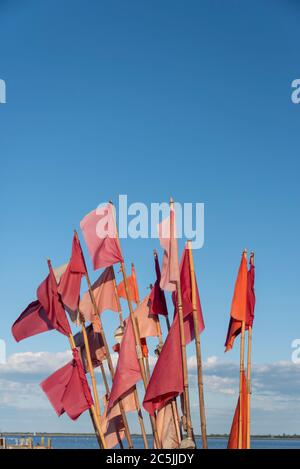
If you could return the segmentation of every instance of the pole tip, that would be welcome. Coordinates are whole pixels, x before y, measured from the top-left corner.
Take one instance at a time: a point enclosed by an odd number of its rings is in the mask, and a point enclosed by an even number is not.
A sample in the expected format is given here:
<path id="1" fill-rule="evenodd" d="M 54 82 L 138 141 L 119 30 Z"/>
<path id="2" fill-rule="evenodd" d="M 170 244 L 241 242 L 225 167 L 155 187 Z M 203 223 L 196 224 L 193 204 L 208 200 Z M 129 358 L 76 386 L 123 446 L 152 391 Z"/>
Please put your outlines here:
<path id="1" fill-rule="evenodd" d="M 174 203 L 174 201 L 173 197 L 170 197 L 170 204 Z"/>
<path id="2" fill-rule="evenodd" d="M 110 198 L 109 202 L 112 206 L 113 204 L 113 202 Z"/>
<path id="3" fill-rule="evenodd" d="M 157 257 L 158 253 L 157 255 L 157 251 L 155 248 L 153 251 L 154 257 Z"/>

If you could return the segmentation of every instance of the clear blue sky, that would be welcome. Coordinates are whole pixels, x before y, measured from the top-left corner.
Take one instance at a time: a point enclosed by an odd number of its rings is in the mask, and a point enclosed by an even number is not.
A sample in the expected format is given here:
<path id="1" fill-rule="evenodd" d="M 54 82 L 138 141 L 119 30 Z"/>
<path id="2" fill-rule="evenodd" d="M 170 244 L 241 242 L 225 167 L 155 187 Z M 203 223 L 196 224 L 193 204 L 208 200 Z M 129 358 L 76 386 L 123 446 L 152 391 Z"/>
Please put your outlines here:
<path id="1" fill-rule="evenodd" d="M 291 103 L 291 81 L 300 77 L 299 44 L 300 4 L 294 0 L 272 0 L 240 2 L 236 0 L 144 1 L 35 1 L 1 0 L 0 5 L 0 78 L 7 82 L 7 104 L 0 105 L 1 205 L 0 337 L 6 341 L 8 357 L 16 353 L 47 351 L 53 353 L 66 350 L 66 340 L 53 331 L 16 344 L 10 334 L 11 324 L 34 297 L 36 288 L 47 272 L 46 258 L 51 257 L 54 265 L 63 264 L 69 256 L 73 230 L 88 211 L 110 198 L 117 202 L 118 194 L 128 194 L 129 202 L 141 201 L 145 203 L 167 201 L 171 194 L 178 202 L 205 202 L 205 246 L 194 255 L 206 327 L 202 340 L 204 359 L 215 355 L 223 362 L 238 362 L 238 348 L 224 357 L 223 351 L 234 281 L 242 249 L 256 250 L 257 302 L 252 361 L 257 364 L 291 361 L 291 341 L 300 335 L 299 302 L 299 141 L 300 107 Z M 153 277 L 152 249 L 159 246 L 155 240 L 125 240 L 122 244 L 128 267 L 134 260 L 142 296 Z M 114 328 L 109 313 L 105 313 L 104 321 L 110 337 Z M 295 428 L 288 420 L 283 430 L 291 431 Z M 215 431 L 223 417 L 215 417 Z M 232 414 L 234 398 L 228 409 Z"/>

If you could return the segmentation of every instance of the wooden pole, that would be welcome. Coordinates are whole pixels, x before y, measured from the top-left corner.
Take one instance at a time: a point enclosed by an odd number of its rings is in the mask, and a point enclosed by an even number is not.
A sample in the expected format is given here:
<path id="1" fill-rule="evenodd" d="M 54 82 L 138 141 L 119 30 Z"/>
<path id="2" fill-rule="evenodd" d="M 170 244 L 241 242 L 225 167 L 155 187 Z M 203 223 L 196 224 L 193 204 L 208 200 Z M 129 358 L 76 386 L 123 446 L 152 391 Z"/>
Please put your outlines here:
<path id="1" fill-rule="evenodd" d="M 136 386 L 134 386 L 134 397 L 137 410 L 138 419 L 141 430 L 142 435 L 145 449 L 149 449 L 147 437 L 145 428 L 144 423 L 143 416 L 141 408 L 138 394 Z M 114 288 L 117 304 L 118 302 L 118 308 L 120 312 L 119 314 L 120 322 L 120 326 L 124 327 L 124 323 L 122 313 L 121 305 L 120 300 L 118 295 L 116 282 L 114 277 Z"/>
<path id="2" fill-rule="evenodd" d="M 247 449 L 250 449 L 251 445 L 251 395 L 252 391 L 251 386 L 251 364 L 252 342 L 252 326 L 248 325 L 248 338 L 247 361 Z M 251 252 L 250 257 L 250 264 L 254 266 L 254 252 Z"/>
<path id="3" fill-rule="evenodd" d="M 106 351 L 106 355 L 108 366 L 111 375 L 112 381 L 114 377 L 114 369 L 109 348 L 104 331 L 100 315 L 98 315 L 98 311 L 92 287 L 87 269 L 86 270 L 85 275 L 88 286 L 89 293 L 90 297 L 93 307 L 95 316 L 98 316 L 99 320 L 100 329 L 100 333 L 102 337 L 104 346 Z M 130 449 L 133 448 L 133 444 L 129 428 L 125 411 L 121 400 L 120 399 L 119 404 L 124 425 L 126 438 Z M 75 229 L 75 235 L 78 239 L 78 235 Z M 83 257 L 83 252 L 82 255 Z"/>
<path id="4" fill-rule="evenodd" d="M 245 338 L 245 321 L 246 320 L 242 321 L 241 331 L 240 348 L 240 372 L 239 395 L 239 422 L 238 445 L 238 449 L 242 449 L 243 443 L 243 423 L 244 425 L 243 418 L 243 384 L 244 364 L 244 360 Z M 243 254 L 246 258 L 247 254 L 247 252 L 248 251 L 244 250 Z"/>
<path id="5" fill-rule="evenodd" d="M 193 432 L 191 419 L 189 394 L 188 375 L 187 361 L 185 336 L 184 327 L 183 309 L 182 302 L 182 296 L 180 279 L 176 283 L 177 301 L 177 305 L 179 321 L 180 336 L 181 346 L 182 366 L 183 372 L 184 396 L 184 410 L 186 421 L 188 438 L 190 438 L 193 442 Z M 174 231 L 174 227 L 172 221 L 172 217 L 170 217 L 170 229 L 171 235 Z M 174 210 L 174 204 L 173 199 L 170 199 L 170 210 Z"/>
<path id="6" fill-rule="evenodd" d="M 196 351 L 197 365 L 198 387 L 200 414 L 201 427 L 202 443 L 203 449 L 207 449 L 208 445 L 207 445 L 206 422 L 204 395 L 203 379 L 202 364 L 201 349 L 200 340 L 200 334 L 198 333 L 199 327 L 198 314 L 197 307 L 196 286 L 196 282 L 194 266 L 194 262 L 192 250 L 192 245 L 190 240 L 187 244 L 189 255 L 189 259 L 191 279 L 192 301 L 193 309 L 193 319 L 195 334 L 195 341 Z"/>
<path id="7" fill-rule="evenodd" d="M 98 417 L 94 406 L 93 404 L 89 410 L 92 422 L 100 448 L 102 448 L 106 449 L 106 445 L 104 437 Z M 72 351 L 76 347 L 72 333 L 70 333 L 68 337 L 70 346 Z M 52 267 L 50 259 L 47 260 L 49 270 L 50 272 L 52 271 Z M 66 320 L 68 321 L 67 317 L 65 312 Z"/>

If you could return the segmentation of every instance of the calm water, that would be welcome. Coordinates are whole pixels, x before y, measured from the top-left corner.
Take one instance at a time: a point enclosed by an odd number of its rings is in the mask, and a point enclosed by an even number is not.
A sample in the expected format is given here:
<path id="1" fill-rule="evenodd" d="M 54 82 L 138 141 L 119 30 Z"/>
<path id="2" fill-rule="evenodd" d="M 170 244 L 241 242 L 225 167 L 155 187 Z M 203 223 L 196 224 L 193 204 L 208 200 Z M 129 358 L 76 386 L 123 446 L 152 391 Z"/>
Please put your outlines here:
<path id="1" fill-rule="evenodd" d="M 52 447 L 55 449 L 97 449 L 98 446 L 96 438 L 92 436 L 59 436 L 55 437 L 52 437 Z M 252 439 L 251 446 L 257 449 L 300 449 L 300 439 L 296 440 L 286 439 Z M 210 449 L 224 449 L 227 445 L 227 439 L 223 438 L 208 438 L 208 445 Z M 143 443 L 141 437 L 134 437 L 133 440 L 135 448 L 143 448 Z M 17 437 L 11 437 L 7 436 L 6 438 L 9 443 L 17 443 Z M 197 438 L 197 447 L 201 449 L 201 440 Z M 40 441 L 39 437 L 34 437 L 34 444 Z M 151 444 L 150 440 L 148 444 Z"/>

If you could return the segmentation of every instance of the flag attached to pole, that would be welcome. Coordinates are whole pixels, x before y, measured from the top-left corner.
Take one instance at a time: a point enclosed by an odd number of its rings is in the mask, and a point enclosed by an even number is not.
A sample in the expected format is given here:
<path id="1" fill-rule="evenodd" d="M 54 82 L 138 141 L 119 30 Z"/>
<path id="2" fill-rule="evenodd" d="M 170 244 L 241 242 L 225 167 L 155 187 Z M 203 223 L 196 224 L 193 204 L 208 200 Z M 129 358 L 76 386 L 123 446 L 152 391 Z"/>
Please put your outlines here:
<path id="1" fill-rule="evenodd" d="M 245 320 L 245 329 L 247 330 L 250 326 L 252 327 L 254 319 L 255 299 L 254 280 L 255 282 L 255 268 L 253 264 L 250 264 L 249 272 L 247 270 L 247 265 L 246 256 L 243 254 L 238 276 L 236 282 L 233 300 L 233 305 L 231 309 L 231 314 L 226 340 L 225 345 L 225 352 L 226 352 L 232 349 L 235 339 L 241 332 L 242 320 Z M 240 310 L 243 314 L 237 314 Z M 236 319 L 239 317 L 244 319 Z M 234 311 L 235 316 L 232 315 Z"/>
<path id="2" fill-rule="evenodd" d="M 139 303 L 139 295 L 137 282 L 135 272 L 134 266 L 132 263 L 131 268 L 131 275 L 126 278 L 127 282 L 127 286 L 129 295 L 130 302 L 131 301 L 137 304 Z M 124 281 L 122 281 L 118 284 L 117 288 L 117 292 L 119 297 L 124 299 L 128 299 L 127 298 Z"/>
<path id="3" fill-rule="evenodd" d="M 107 267 L 119 262 L 123 262 L 123 258 L 120 249 L 117 233 L 116 223 L 114 215 L 114 209 L 113 204 L 109 203 L 100 207 L 99 207 L 86 215 L 80 223 L 80 226 L 93 263 L 94 270 Z"/>
<path id="4" fill-rule="evenodd" d="M 58 416 L 62 415 L 65 411 L 72 420 L 76 420 L 82 413 L 93 405 L 93 401 L 84 371 L 77 350 L 73 349 L 72 351 L 73 355 L 72 361 L 56 371 L 40 384 L 43 391 L 44 391 Z"/>
<path id="5" fill-rule="evenodd" d="M 99 366 L 107 357 L 106 351 L 102 336 L 100 333 L 95 333 L 93 329 L 92 325 L 86 326 L 86 332 L 88 340 L 91 358 L 92 364 L 94 368 Z M 88 371 L 88 366 L 86 349 L 85 347 L 83 333 L 79 331 L 74 337 L 75 344 L 78 349 L 83 365 L 84 369 L 87 374 Z"/>
<path id="6" fill-rule="evenodd" d="M 72 311 L 76 311 L 78 307 L 79 300 L 80 294 L 80 289 L 82 276 L 86 274 L 86 268 L 83 255 L 78 237 L 74 234 L 72 245 L 71 257 L 66 269 L 61 275 L 58 288 L 58 292 L 61 296 L 63 304 Z"/>
<path id="7" fill-rule="evenodd" d="M 112 266 L 105 269 L 100 276 L 92 286 L 92 290 L 94 295 L 95 300 L 98 314 L 101 314 L 103 311 L 108 310 L 120 313 L 120 306 L 116 296 L 114 283 L 115 279 L 114 271 Z M 93 322 L 94 316 L 94 308 L 91 299 L 89 291 L 84 293 L 84 294 L 80 302 L 79 307 L 80 311 L 83 315 L 86 321 Z"/>
<path id="8" fill-rule="evenodd" d="M 155 262 L 156 280 L 150 294 L 149 301 L 150 310 L 150 314 L 155 315 L 160 314 L 164 316 L 168 316 L 168 311 L 164 292 L 160 286 L 161 277 L 161 273 L 157 254 L 155 252 Z"/>
<path id="9" fill-rule="evenodd" d="M 177 240 L 176 233 L 175 212 L 173 208 L 170 208 L 170 215 L 158 225 L 158 230 L 161 247 L 165 250 L 164 251 L 160 283 L 160 287 L 164 290 L 170 291 L 172 292 L 176 290 L 176 284 L 179 280 L 180 275 L 179 273 Z"/>
<path id="10" fill-rule="evenodd" d="M 239 425 L 239 416 L 241 411 L 242 413 L 242 449 L 247 449 L 247 390 L 247 385 L 246 380 L 245 373 L 243 373 L 242 384 L 242 410 L 240 407 L 240 397 L 238 400 L 233 420 L 229 437 L 227 449 L 238 449 Z"/>

